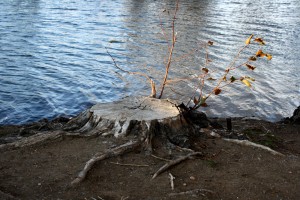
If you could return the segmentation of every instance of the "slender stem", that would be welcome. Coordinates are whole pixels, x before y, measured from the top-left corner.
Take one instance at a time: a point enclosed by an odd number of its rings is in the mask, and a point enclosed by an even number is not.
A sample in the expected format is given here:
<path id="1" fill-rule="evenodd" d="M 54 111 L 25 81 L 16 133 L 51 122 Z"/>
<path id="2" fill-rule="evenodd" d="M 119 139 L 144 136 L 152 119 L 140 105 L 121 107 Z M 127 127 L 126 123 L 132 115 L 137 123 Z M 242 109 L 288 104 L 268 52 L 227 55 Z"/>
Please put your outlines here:
<path id="1" fill-rule="evenodd" d="M 163 25 L 162 22 L 161 18 L 159 16 L 160 22 L 160 28 L 161 26 L 162 33 L 166 42 L 167 42 L 168 49 L 170 52 L 170 49 L 169 40 L 167 36 Z"/>
<path id="2" fill-rule="evenodd" d="M 160 99 L 162 97 L 166 83 L 168 76 L 169 72 L 169 68 L 170 68 L 172 60 L 173 52 L 175 45 L 176 41 L 175 26 L 176 15 L 179 7 L 179 0 L 177 0 L 176 5 L 176 6 L 173 18 L 172 25 L 172 44 L 170 49 L 169 47 L 169 53 L 168 62 L 167 62 L 165 75 L 163 80 L 161 88 L 161 92 L 158 98 Z"/>
<path id="3" fill-rule="evenodd" d="M 242 51 L 248 47 L 249 45 L 246 44 L 246 45 L 241 48 L 238 52 L 236 56 L 232 62 L 230 64 L 228 68 L 230 71 L 233 67 L 233 66 L 239 57 Z"/>

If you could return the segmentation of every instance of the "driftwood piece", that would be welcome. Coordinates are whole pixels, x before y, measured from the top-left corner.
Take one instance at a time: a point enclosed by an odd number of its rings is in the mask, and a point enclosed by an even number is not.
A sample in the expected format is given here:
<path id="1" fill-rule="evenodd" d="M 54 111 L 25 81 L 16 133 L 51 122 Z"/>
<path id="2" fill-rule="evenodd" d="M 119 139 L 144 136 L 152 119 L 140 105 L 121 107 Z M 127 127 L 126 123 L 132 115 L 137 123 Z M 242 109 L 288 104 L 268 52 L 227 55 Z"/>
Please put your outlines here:
<path id="1" fill-rule="evenodd" d="M 194 152 L 192 153 L 191 153 L 185 156 L 180 157 L 167 163 L 160 168 L 152 177 L 152 179 L 156 178 L 158 175 L 164 172 L 170 168 L 188 159 L 193 159 L 195 155 L 196 156 L 202 156 L 204 155 L 200 152 Z"/>

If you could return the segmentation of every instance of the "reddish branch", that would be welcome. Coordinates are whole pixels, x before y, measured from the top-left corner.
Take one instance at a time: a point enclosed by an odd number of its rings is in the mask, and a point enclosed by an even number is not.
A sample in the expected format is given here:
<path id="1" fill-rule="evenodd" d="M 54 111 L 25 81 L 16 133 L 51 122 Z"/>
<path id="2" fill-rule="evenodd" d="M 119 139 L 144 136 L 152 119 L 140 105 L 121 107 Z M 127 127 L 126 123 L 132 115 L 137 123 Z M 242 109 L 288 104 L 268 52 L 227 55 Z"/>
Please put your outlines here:
<path id="1" fill-rule="evenodd" d="M 169 54 L 168 61 L 166 65 L 166 70 L 165 74 L 161 88 L 161 90 L 160 94 L 158 98 L 160 99 L 162 97 L 163 93 L 167 80 L 170 66 L 171 66 L 172 59 L 174 47 L 175 47 L 176 40 L 175 25 L 176 15 L 179 8 L 179 0 L 177 0 L 176 5 L 176 6 L 173 18 L 172 25 L 172 44 L 170 49 L 169 50 Z"/>

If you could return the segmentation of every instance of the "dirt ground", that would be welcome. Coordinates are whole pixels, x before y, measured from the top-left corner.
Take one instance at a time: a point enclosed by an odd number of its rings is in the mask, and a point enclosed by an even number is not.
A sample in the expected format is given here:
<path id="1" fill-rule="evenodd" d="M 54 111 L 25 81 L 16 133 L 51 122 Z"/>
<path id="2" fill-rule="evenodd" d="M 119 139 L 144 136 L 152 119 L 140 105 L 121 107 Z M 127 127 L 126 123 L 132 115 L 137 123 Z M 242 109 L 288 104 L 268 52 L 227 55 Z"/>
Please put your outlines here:
<path id="1" fill-rule="evenodd" d="M 152 180 L 152 175 L 169 160 L 188 154 L 186 150 L 178 148 L 169 149 L 163 146 L 158 140 L 154 142 L 154 150 L 151 156 L 140 150 L 99 162 L 92 169 L 85 180 L 78 185 L 70 187 L 70 183 L 93 155 L 113 146 L 114 138 L 101 136 L 90 138 L 65 138 L 22 148 L 6 149 L 0 149 L 0 199 L 53 199 L 124 200 L 147 199 L 151 200 L 170 199 L 282 199 L 300 199 L 300 125 L 273 123 L 251 119 L 233 119 L 233 133 L 220 129 L 203 129 L 200 137 L 195 139 L 192 149 L 204 153 L 204 158 L 197 158 L 184 161 Z M 272 155 L 269 151 L 253 147 L 243 146 L 222 140 L 223 139 L 210 136 L 212 131 L 225 137 L 241 139 L 249 139 L 255 142 L 266 145 L 284 154 L 285 156 Z M 2 127 L 0 130 L 2 137 L 7 137 L 8 130 Z M 174 190 L 172 190 L 170 182 L 170 174 L 174 175 Z M 226 127 L 224 118 L 215 120 Z"/>

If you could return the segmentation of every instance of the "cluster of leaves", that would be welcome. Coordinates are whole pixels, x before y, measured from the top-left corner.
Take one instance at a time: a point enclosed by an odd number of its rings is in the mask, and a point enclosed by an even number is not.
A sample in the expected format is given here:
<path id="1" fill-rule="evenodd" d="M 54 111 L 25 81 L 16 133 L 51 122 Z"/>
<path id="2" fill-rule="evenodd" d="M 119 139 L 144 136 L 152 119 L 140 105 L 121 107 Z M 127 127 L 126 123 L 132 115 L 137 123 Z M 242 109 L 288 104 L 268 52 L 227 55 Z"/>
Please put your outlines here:
<path id="1" fill-rule="evenodd" d="M 202 67 L 202 73 L 198 76 L 200 80 L 199 87 L 196 89 L 201 91 L 192 98 L 194 104 L 193 109 L 196 109 L 200 107 L 206 107 L 207 105 L 206 100 L 213 94 L 218 95 L 222 92 L 223 88 L 228 86 L 239 81 L 251 89 L 252 85 L 251 82 L 256 80 L 254 78 L 247 76 L 236 77 L 234 76 L 228 76 L 231 72 L 238 69 L 242 67 L 246 67 L 252 71 L 256 69 L 256 67 L 253 63 L 259 59 L 264 57 L 268 60 L 272 60 L 272 55 L 268 53 L 263 52 L 260 48 L 255 54 L 250 56 L 247 60 L 238 65 L 235 65 L 236 60 L 240 57 L 241 53 L 245 51 L 251 44 L 256 43 L 260 45 L 265 45 L 265 41 L 261 38 L 257 38 L 253 39 L 253 34 L 246 39 L 245 44 L 239 51 L 236 56 L 233 60 L 231 64 L 225 69 L 223 74 L 218 81 L 216 85 L 208 95 L 203 94 L 203 90 L 204 86 L 206 80 L 215 80 L 210 75 L 215 71 L 211 71 L 206 67 Z M 213 45 L 213 41 L 208 41 L 206 47 L 206 48 Z M 206 63 L 212 62 L 209 59 Z"/>

